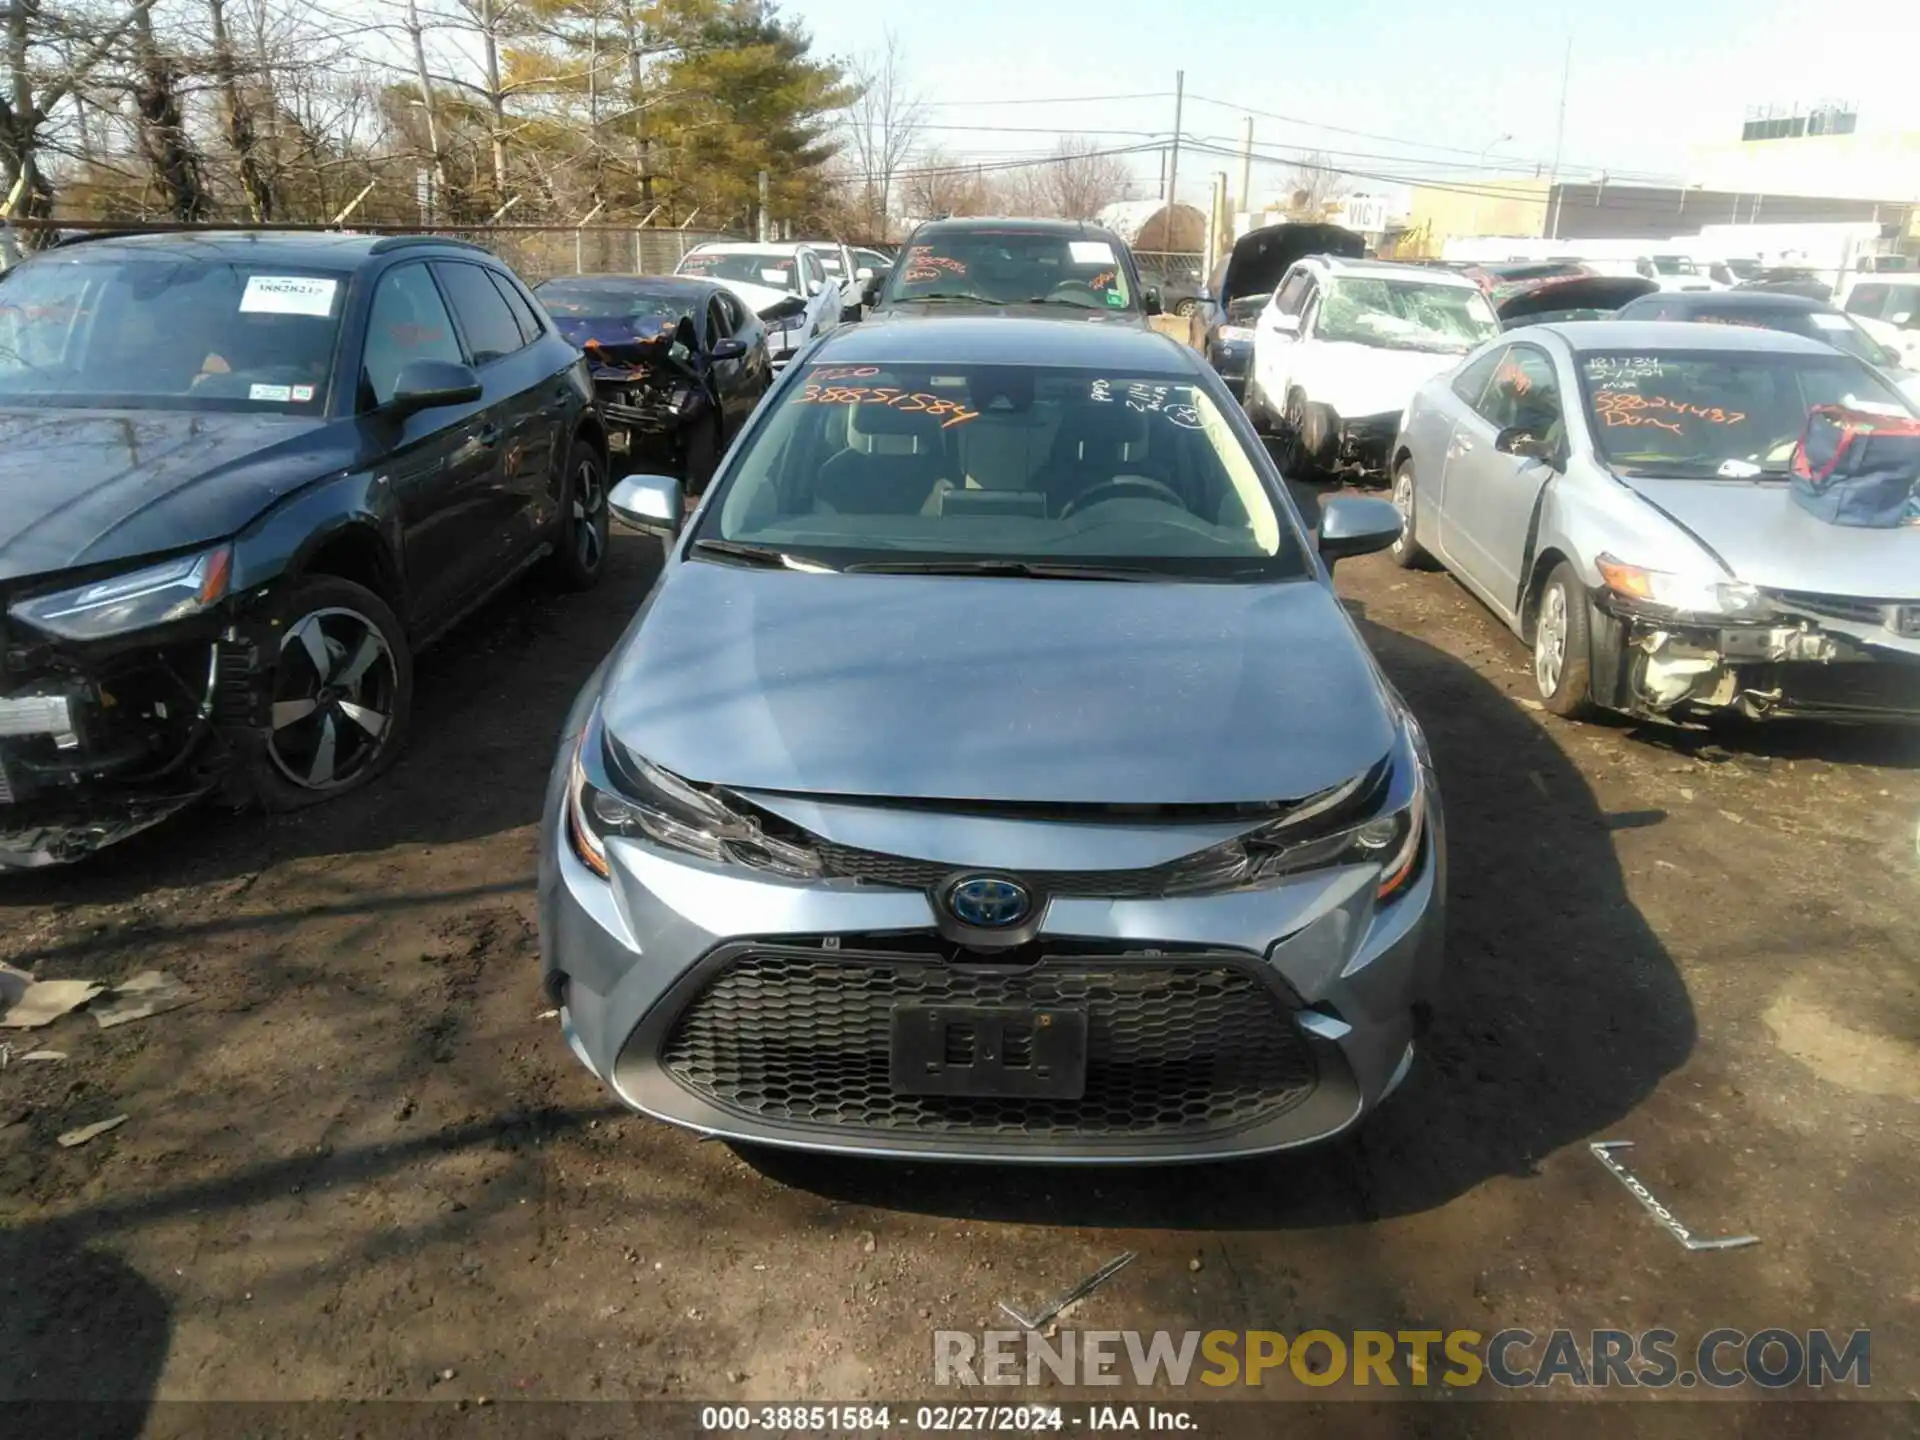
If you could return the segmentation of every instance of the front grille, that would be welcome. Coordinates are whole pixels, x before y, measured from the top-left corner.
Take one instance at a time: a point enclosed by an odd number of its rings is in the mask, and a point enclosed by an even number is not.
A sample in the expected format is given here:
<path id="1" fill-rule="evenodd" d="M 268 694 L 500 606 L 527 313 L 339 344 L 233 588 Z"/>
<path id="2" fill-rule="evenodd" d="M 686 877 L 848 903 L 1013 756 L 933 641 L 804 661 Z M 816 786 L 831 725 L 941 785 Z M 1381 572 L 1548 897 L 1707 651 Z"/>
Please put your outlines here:
<path id="1" fill-rule="evenodd" d="M 1019 871 L 1020 878 L 1044 895 L 1117 899 L 1148 899 L 1164 897 L 1186 863 L 1185 858 L 1142 869 L 1074 871 Z M 823 840 L 814 842 L 821 857 L 824 873 L 831 878 L 855 879 L 892 888 L 930 890 L 970 868 L 950 863 L 934 862 L 869 851 Z"/>
<path id="2" fill-rule="evenodd" d="M 1886 601 L 1802 592 L 1779 591 L 1775 593 L 1775 599 L 1783 605 L 1815 615 L 1871 625 L 1880 625 L 1886 622 Z"/>
<path id="3" fill-rule="evenodd" d="M 1210 954 L 1136 961 L 1082 956 L 1049 958 L 1026 970 L 964 969 L 920 956 L 842 956 L 762 950 L 746 954 L 722 968 L 677 1017 L 661 1050 L 661 1066 L 684 1089 L 719 1107 L 762 1121 L 817 1128 L 1044 1140 L 1113 1137 L 1195 1137 L 1271 1118 L 1306 1100 L 1317 1083 L 1313 1056 L 1281 998 L 1251 968 L 1259 962 Z M 1077 1100 L 907 1096 L 892 1091 L 889 1048 L 892 1008 L 901 1004 L 1079 1007 L 1089 1014 L 1086 1092 Z"/>

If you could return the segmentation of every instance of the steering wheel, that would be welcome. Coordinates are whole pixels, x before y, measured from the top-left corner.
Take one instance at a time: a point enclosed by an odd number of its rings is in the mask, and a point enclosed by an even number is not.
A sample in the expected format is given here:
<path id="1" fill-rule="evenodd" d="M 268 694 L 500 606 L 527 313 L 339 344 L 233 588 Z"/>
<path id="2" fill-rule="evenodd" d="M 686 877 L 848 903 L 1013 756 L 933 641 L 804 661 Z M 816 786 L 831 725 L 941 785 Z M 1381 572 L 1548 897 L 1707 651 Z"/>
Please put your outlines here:
<path id="1" fill-rule="evenodd" d="M 1138 492 L 1142 498 L 1168 501 L 1185 511 L 1186 505 L 1177 492 L 1159 480 L 1144 476 L 1126 476 L 1099 483 L 1067 503 L 1061 510 L 1058 518 L 1065 520 L 1077 512 L 1114 499 L 1126 498 L 1126 491 Z"/>
<path id="2" fill-rule="evenodd" d="M 1101 303 L 1101 293 L 1087 281 L 1075 279 L 1068 279 L 1056 283 L 1047 294 L 1049 299 L 1068 293 L 1077 295 L 1083 294 L 1096 304 Z"/>

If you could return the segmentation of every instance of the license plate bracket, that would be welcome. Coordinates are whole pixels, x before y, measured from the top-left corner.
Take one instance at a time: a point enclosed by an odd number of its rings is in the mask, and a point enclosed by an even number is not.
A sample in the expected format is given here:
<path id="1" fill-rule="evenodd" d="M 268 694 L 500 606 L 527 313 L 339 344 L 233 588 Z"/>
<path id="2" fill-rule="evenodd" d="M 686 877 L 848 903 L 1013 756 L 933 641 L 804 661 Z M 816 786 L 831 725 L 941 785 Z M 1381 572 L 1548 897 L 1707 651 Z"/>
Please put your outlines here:
<path id="1" fill-rule="evenodd" d="M 894 1092 L 906 1095 L 1079 1100 L 1085 1093 L 1089 1021 L 1085 1010 L 1055 1007 L 904 1006 L 891 1011 L 890 1074 Z"/>

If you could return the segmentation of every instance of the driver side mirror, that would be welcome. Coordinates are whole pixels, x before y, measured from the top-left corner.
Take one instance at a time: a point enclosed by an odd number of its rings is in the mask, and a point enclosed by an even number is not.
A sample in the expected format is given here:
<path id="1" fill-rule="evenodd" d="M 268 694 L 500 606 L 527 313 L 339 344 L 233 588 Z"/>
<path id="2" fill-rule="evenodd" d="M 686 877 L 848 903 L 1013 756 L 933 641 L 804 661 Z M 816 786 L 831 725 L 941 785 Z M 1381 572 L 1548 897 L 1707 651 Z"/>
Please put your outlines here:
<path id="1" fill-rule="evenodd" d="M 1494 450 L 1517 457 L 1552 463 L 1558 460 L 1558 447 L 1556 443 L 1535 434 L 1530 426 L 1509 426 L 1499 432 L 1494 441 Z"/>
<path id="2" fill-rule="evenodd" d="M 611 515 L 623 523 L 644 533 L 659 535 L 670 541 L 679 533 L 683 520 L 682 482 L 673 477 L 640 474 L 627 476 L 615 485 L 607 497 Z"/>
<path id="3" fill-rule="evenodd" d="M 423 358 L 406 362 L 397 375 L 394 391 L 386 407 L 390 413 L 403 417 L 428 409 L 470 403 L 482 397 L 483 389 L 480 379 L 472 368 L 462 363 Z"/>
<path id="4" fill-rule="evenodd" d="M 883 271 L 873 274 L 866 280 L 862 293 L 862 302 L 864 306 L 871 307 L 877 305 L 889 271 Z"/>
<path id="5" fill-rule="evenodd" d="M 823 282 L 818 280 L 809 280 L 806 285 L 806 293 L 811 297 L 816 297 L 821 294 L 824 288 Z"/>
<path id="6" fill-rule="evenodd" d="M 1163 299 L 1161 289 L 1157 286 L 1150 285 L 1143 288 L 1142 295 L 1143 312 L 1150 316 L 1156 316 L 1163 313 Z"/>
<path id="7" fill-rule="evenodd" d="M 1283 313 L 1276 313 L 1270 323 L 1272 329 L 1282 334 L 1291 335 L 1298 335 L 1301 329 L 1301 316 Z"/>
<path id="8" fill-rule="evenodd" d="M 709 351 L 709 358 L 715 361 L 729 361 L 743 358 L 748 351 L 744 342 L 734 337 L 726 337 L 716 342 Z"/>
<path id="9" fill-rule="evenodd" d="M 875 278 L 873 269 L 869 266 L 862 266 L 855 271 L 855 279 L 863 284 Z"/>
<path id="10" fill-rule="evenodd" d="M 1341 495 L 1328 499 L 1323 506 L 1317 538 L 1318 551 L 1330 571 L 1337 560 L 1384 550 L 1401 537 L 1403 520 L 1399 511 L 1390 501 L 1373 497 Z"/>

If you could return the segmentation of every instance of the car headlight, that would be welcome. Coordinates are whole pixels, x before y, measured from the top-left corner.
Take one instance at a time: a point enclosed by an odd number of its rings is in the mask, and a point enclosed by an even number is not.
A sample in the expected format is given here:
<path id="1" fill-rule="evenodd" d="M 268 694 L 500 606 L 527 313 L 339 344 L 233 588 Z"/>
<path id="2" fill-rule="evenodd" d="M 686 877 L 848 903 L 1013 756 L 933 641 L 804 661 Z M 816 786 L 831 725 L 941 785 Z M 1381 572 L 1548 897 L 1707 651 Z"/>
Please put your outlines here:
<path id="1" fill-rule="evenodd" d="M 225 545 L 201 553 L 185 556 L 68 589 L 24 598 L 9 607 L 9 615 L 36 629 L 75 641 L 93 640 L 160 625 L 203 612 L 227 597 L 232 569 L 232 548 Z"/>
<path id="2" fill-rule="evenodd" d="M 568 789 L 568 829 L 572 847 L 581 862 L 605 879 L 611 876 L 605 841 L 615 835 L 637 838 L 714 863 L 741 865 L 798 880 L 821 875 L 821 859 L 813 850 L 766 833 L 757 819 L 732 809 L 718 797 L 634 755 L 623 756 L 616 780 L 605 747 L 604 732 L 597 709 L 576 742 Z"/>
<path id="3" fill-rule="evenodd" d="M 1764 594 L 1752 584 L 1704 576 L 1676 574 L 1629 564 L 1609 554 L 1601 554 L 1595 562 L 1604 582 L 1613 594 L 1627 601 L 1675 613 L 1747 619 L 1763 618 L 1771 608 Z"/>
<path id="4" fill-rule="evenodd" d="M 808 322 L 809 316 L 806 311 L 765 322 L 769 335 L 793 333 L 803 330 Z"/>
<path id="5" fill-rule="evenodd" d="M 1401 891 L 1417 875 L 1426 825 L 1427 779 L 1422 744 L 1408 716 L 1406 738 L 1383 777 L 1366 776 L 1270 824 L 1188 858 L 1167 888 L 1170 895 L 1215 893 L 1260 887 L 1298 873 L 1355 865 L 1378 866 L 1376 897 L 1383 902 Z M 1335 819 L 1358 803 L 1367 805 L 1371 813 L 1361 821 Z"/>

